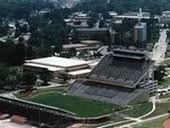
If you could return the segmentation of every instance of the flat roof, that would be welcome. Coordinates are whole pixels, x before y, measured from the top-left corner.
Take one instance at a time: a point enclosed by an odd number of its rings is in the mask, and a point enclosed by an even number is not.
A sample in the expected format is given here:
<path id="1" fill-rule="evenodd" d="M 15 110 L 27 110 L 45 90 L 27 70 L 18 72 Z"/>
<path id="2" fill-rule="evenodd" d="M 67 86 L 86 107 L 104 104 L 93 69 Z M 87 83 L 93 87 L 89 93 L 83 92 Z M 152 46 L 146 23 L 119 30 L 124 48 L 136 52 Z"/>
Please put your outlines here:
<path id="1" fill-rule="evenodd" d="M 94 40 L 83 40 L 79 42 L 87 44 L 93 44 L 100 43 L 100 41 Z"/>
<path id="2" fill-rule="evenodd" d="M 92 67 L 94 67 L 100 63 L 98 62 L 95 62 L 88 64 Z"/>
<path id="3" fill-rule="evenodd" d="M 72 59 L 60 57 L 58 57 L 52 56 L 54 57 L 49 57 L 37 59 L 29 60 L 25 61 L 28 63 L 40 64 L 41 65 L 52 66 L 64 68 L 78 66 L 85 65 L 89 63 L 87 61 L 79 60 Z"/>
<path id="4" fill-rule="evenodd" d="M 67 74 L 75 76 L 76 75 L 86 74 L 91 72 L 91 69 L 82 69 L 84 70 L 79 70 L 70 72 Z"/>
<path id="5" fill-rule="evenodd" d="M 73 48 L 86 47 L 88 45 L 77 43 L 79 44 L 69 44 L 63 45 L 63 48 L 67 49 L 68 48 Z"/>
<path id="6" fill-rule="evenodd" d="M 69 19 L 64 19 L 65 22 L 71 22 L 73 20 Z"/>
<path id="7" fill-rule="evenodd" d="M 106 28 L 78 28 L 77 31 L 108 31 L 110 29 Z"/>
<path id="8" fill-rule="evenodd" d="M 113 11 L 109 11 L 109 15 L 113 16 L 117 16 L 119 14 L 117 12 Z"/>
<path id="9" fill-rule="evenodd" d="M 114 16 L 117 18 L 124 18 L 137 19 L 139 18 L 139 16 L 135 16 L 123 15 Z M 148 16 L 143 16 L 140 18 L 145 19 L 150 19 L 150 17 Z"/>
<path id="10" fill-rule="evenodd" d="M 45 68 L 49 70 L 50 71 L 60 71 L 65 70 L 63 68 L 59 68 L 52 66 L 48 66 L 40 64 L 30 63 L 25 63 L 24 66 L 34 67 L 41 68 Z"/>

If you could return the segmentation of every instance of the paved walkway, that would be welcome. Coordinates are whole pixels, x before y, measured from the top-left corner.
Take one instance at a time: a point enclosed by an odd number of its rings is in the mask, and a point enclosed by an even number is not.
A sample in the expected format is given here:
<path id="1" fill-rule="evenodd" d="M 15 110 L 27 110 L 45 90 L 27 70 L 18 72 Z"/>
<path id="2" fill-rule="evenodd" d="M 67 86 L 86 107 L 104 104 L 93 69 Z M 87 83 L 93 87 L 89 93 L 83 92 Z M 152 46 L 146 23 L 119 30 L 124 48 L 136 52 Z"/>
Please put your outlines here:
<path id="1" fill-rule="evenodd" d="M 99 128 L 105 128 L 110 127 L 116 125 L 123 124 L 124 123 L 128 123 L 129 121 L 130 120 L 127 120 L 123 121 L 110 123 L 102 126 L 96 127 Z"/>
<path id="2" fill-rule="evenodd" d="M 144 118 L 152 114 L 156 109 L 156 97 L 151 97 L 150 99 L 152 103 L 153 107 L 152 105 L 152 110 L 146 114 L 136 118 L 130 117 L 126 116 L 128 117 L 124 117 L 124 119 L 127 119 L 125 121 L 115 122 L 108 124 L 107 124 L 96 128 L 105 128 L 117 125 L 124 123 L 128 123 L 130 121 L 134 121 L 134 123 L 132 123 L 124 125 L 117 127 L 118 128 L 132 128 L 130 127 L 136 124 L 139 124 L 148 120 L 153 119 L 154 119 L 154 117 L 152 118 L 147 119 L 143 120 L 142 118 Z"/>
<path id="3" fill-rule="evenodd" d="M 142 116 L 138 117 L 138 119 L 141 119 L 146 117 L 152 114 L 156 109 L 156 97 L 151 97 L 150 99 L 152 103 L 152 110 L 146 114 Z"/>
<path id="4" fill-rule="evenodd" d="M 142 120 L 140 121 L 142 122 L 135 122 L 128 124 L 127 124 L 117 127 L 114 128 L 127 128 L 140 124 L 152 121 L 160 118 L 168 116 L 170 114 L 164 114 L 150 118 Z"/>

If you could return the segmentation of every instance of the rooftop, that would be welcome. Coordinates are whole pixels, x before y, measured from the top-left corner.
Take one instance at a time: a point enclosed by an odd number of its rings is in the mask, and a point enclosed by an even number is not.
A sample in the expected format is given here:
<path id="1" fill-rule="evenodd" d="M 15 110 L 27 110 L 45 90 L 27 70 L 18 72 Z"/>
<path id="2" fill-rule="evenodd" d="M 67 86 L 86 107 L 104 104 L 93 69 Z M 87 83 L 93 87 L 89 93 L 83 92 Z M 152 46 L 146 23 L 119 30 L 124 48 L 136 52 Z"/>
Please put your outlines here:
<path id="1" fill-rule="evenodd" d="M 146 27 L 146 23 L 139 23 L 134 27 L 137 28 L 145 28 Z"/>
<path id="2" fill-rule="evenodd" d="M 81 43 L 86 44 L 93 44 L 100 43 L 100 41 L 94 40 L 82 40 Z"/>
<path id="3" fill-rule="evenodd" d="M 49 66 L 41 64 L 29 63 L 25 63 L 24 66 L 35 67 L 40 68 L 44 68 L 49 70 L 50 71 L 60 71 L 64 69 L 62 68 L 58 68 L 53 66 Z"/>
<path id="4" fill-rule="evenodd" d="M 70 59 L 66 58 L 58 57 L 52 56 L 54 57 L 49 57 L 37 59 L 29 60 L 25 61 L 28 63 L 41 64 L 39 65 L 53 66 L 63 68 L 72 67 L 77 66 L 84 65 L 88 64 L 88 62 L 81 60 Z"/>
<path id="5" fill-rule="evenodd" d="M 82 44 L 67 44 L 62 46 L 64 47 L 62 48 L 66 49 L 73 48 L 86 47 L 88 45 Z"/>
<path id="6" fill-rule="evenodd" d="M 91 72 L 91 69 L 84 69 L 80 70 L 74 71 L 67 73 L 70 75 L 76 76 L 77 75 L 83 74 L 87 74 Z"/>
<path id="7" fill-rule="evenodd" d="M 78 28 L 77 31 L 108 31 L 108 28 Z"/>
<path id="8" fill-rule="evenodd" d="M 138 19 L 139 17 L 140 16 L 136 16 L 132 15 L 133 16 L 129 15 L 119 15 L 114 17 L 119 18 L 125 18 L 134 19 Z M 142 16 L 143 19 L 150 19 L 150 16 Z"/>
<path id="9" fill-rule="evenodd" d="M 112 16 L 117 16 L 119 14 L 117 12 L 113 11 L 109 11 L 109 15 Z"/>

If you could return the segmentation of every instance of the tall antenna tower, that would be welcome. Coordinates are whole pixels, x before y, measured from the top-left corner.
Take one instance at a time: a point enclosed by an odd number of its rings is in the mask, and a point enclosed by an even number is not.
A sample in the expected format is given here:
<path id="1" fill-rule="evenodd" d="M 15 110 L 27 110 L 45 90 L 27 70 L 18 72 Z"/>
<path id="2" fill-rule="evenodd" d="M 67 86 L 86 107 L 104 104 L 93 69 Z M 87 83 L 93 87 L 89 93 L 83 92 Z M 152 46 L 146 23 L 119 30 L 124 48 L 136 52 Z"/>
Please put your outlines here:
<path id="1" fill-rule="evenodd" d="M 140 23 L 142 18 L 143 18 L 142 8 L 139 8 L 138 19 L 139 24 Z"/>
<path id="2" fill-rule="evenodd" d="M 107 4 L 110 4 L 111 1 L 109 0 L 107 0 Z"/>

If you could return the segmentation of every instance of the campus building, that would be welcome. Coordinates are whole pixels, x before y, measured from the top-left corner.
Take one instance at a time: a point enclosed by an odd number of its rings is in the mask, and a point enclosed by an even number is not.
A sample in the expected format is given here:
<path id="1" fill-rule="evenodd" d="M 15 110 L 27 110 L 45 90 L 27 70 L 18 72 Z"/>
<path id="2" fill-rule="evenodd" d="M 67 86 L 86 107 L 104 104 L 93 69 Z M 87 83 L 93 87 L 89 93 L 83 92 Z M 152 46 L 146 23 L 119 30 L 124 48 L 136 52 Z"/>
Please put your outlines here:
<path id="1" fill-rule="evenodd" d="M 141 16 L 141 18 L 144 19 L 150 19 L 151 17 L 149 12 L 144 12 L 140 11 L 142 12 L 128 12 L 121 15 L 115 15 L 113 16 L 113 20 L 117 20 L 130 19 L 134 19 L 138 20 L 140 14 Z"/>
<path id="2" fill-rule="evenodd" d="M 169 24 L 170 22 L 170 11 L 163 11 L 161 17 L 160 18 L 160 22 L 164 24 Z"/>
<path id="3" fill-rule="evenodd" d="M 68 51 L 74 49 L 75 51 L 90 50 L 95 50 L 99 49 L 100 45 L 101 47 L 101 42 L 100 41 L 92 40 L 84 40 L 80 41 L 80 43 L 72 44 L 67 44 L 63 45 L 63 51 Z"/>
<path id="4" fill-rule="evenodd" d="M 97 40 L 98 39 L 99 40 L 101 38 L 105 38 L 103 37 L 108 38 L 110 35 L 110 33 L 108 28 L 77 28 L 75 32 L 76 33 L 78 38 L 80 39 L 78 40 Z"/>
<path id="5" fill-rule="evenodd" d="M 80 12 L 76 12 L 74 13 L 70 16 L 69 17 L 68 19 L 64 19 L 64 20 L 68 26 L 70 26 L 74 28 L 88 28 L 89 27 L 88 23 L 87 23 L 90 18 L 90 16 L 88 14 Z"/>
<path id="6" fill-rule="evenodd" d="M 46 69 L 52 73 L 54 77 L 59 77 L 61 73 L 65 73 L 69 75 L 73 78 L 79 78 L 85 76 L 92 71 L 91 70 L 89 63 L 89 62 L 81 60 L 78 60 L 65 58 L 53 56 L 54 57 L 49 57 L 37 59 L 29 60 L 26 61 L 23 66 L 24 71 L 29 71 L 33 72 L 38 73 L 42 72 L 45 68 Z"/>
<path id="7" fill-rule="evenodd" d="M 140 42 L 138 43 L 145 42 L 147 41 L 147 27 L 146 23 L 139 22 L 134 28 L 134 42 Z"/>

